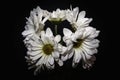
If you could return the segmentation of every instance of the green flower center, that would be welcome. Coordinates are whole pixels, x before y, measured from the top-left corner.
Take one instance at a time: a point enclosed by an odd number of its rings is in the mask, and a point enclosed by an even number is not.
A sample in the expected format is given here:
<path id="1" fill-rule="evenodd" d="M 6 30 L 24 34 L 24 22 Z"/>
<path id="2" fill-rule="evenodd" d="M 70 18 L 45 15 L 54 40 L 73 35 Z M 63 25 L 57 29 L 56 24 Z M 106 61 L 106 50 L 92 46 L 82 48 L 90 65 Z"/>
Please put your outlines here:
<path id="1" fill-rule="evenodd" d="M 83 39 L 77 39 L 77 42 L 73 42 L 73 46 L 74 48 L 78 48 L 82 45 L 83 41 Z"/>
<path id="2" fill-rule="evenodd" d="M 52 54 L 52 53 L 54 50 L 52 45 L 51 44 L 48 44 L 44 45 L 42 49 L 45 54 L 48 55 Z"/>
<path id="3" fill-rule="evenodd" d="M 51 20 L 49 21 L 56 25 L 60 24 L 62 21 L 61 19 L 54 18 Z"/>

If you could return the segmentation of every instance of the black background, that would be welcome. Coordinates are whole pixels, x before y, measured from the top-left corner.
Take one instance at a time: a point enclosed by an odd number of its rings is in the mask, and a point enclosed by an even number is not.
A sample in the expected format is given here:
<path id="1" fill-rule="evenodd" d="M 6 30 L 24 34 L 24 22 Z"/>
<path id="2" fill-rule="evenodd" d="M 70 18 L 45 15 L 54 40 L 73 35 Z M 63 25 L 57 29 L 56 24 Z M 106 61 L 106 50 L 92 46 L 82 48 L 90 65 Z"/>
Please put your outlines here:
<path id="1" fill-rule="evenodd" d="M 112 6 L 116 5 L 112 1 L 107 2 L 101 0 L 97 1 L 85 0 L 28 0 L 20 1 L 15 0 L 17 1 L 6 2 L 9 3 L 3 6 L 4 8 L 5 16 L 8 18 L 4 20 L 5 24 L 3 25 L 7 26 L 6 32 L 8 32 L 7 35 L 5 34 L 7 37 L 6 41 L 8 46 L 4 46 L 7 47 L 9 49 L 7 53 L 6 59 L 2 59 L 5 61 L 4 64 L 5 66 L 6 64 L 5 71 L 4 70 L 6 77 L 8 76 L 13 79 L 18 80 L 18 79 L 25 80 L 68 80 L 77 80 L 75 79 L 82 80 L 86 80 L 88 79 L 93 80 L 109 78 L 109 77 L 113 76 L 113 71 L 117 71 L 118 70 L 117 67 L 114 67 L 119 63 L 116 63 L 117 59 L 116 61 L 112 61 L 118 56 L 116 56 L 117 52 L 116 53 L 117 46 L 116 48 L 114 44 L 117 44 L 117 41 L 115 39 L 117 35 L 112 34 L 115 33 L 116 33 L 115 29 L 118 27 L 114 25 L 113 22 L 115 20 L 114 18 L 117 14 L 116 15 L 112 13 L 117 13 L 116 10 L 117 9 Z M 24 27 L 26 23 L 26 17 L 29 17 L 30 11 L 37 7 L 38 6 L 39 6 L 43 9 L 50 11 L 52 11 L 58 8 L 62 9 L 66 9 L 70 8 L 70 3 L 73 7 L 79 7 L 80 11 L 85 10 L 86 12 L 86 17 L 91 17 L 94 19 L 93 20 L 90 25 L 96 28 L 101 31 L 99 36 L 98 38 L 100 41 L 100 45 L 98 49 L 99 52 L 98 53 L 96 56 L 97 59 L 91 70 L 85 70 L 80 66 L 73 68 L 72 69 L 71 64 L 69 60 L 63 67 L 58 67 L 53 70 L 47 71 L 41 71 L 41 73 L 39 75 L 35 76 L 33 74 L 33 70 L 29 70 L 27 69 L 28 67 L 26 62 L 25 62 L 26 48 L 24 45 L 23 40 L 24 39 L 21 34 L 21 33 L 24 29 Z"/>

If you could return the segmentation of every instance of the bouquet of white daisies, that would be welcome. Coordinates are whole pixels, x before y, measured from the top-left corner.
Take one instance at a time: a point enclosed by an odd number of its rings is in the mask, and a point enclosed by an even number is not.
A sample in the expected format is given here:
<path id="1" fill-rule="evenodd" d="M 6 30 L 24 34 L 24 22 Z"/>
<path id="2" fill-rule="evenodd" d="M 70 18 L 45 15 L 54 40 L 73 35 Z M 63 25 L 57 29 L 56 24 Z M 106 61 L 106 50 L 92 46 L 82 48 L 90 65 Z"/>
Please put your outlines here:
<path id="1" fill-rule="evenodd" d="M 51 12 L 46 11 L 48 10 L 44 10 L 39 7 L 38 6 L 35 10 L 34 8 L 32 12 L 31 10 L 30 16 L 27 20 L 26 24 L 25 29 L 22 33 L 23 36 L 25 37 L 24 42 L 28 50 L 27 53 L 26 57 L 27 61 L 30 66 L 29 68 L 31 68 L 35 67 L 35 74 L 42 68 L 46 67 L 46 68 L 50 69 L 54 69 L 55 65 L 55 62 L 59 64 L 59 66 L 63 66 L 64 62 L 65 61 L 72 58 L 72 67 L 74 67 L 79 63 L 81 62 L 84 69 L 89 68 L 90 68 L 94 62 L 95 61 L 95 57 L 94 54 L 97 53 L 97 49 L 96 49 L 99 45 L 99 40 L 95 38 L 99 35 L 99 32 L 101 32 L 97 30 L 89 25 L 89 24 L 92 20 L 92 18 L 85 18 L 86 12 L 84 11 L 79 12 L 79 8 L 78 7 L 64 10 L 56 9 L 58 10 Z M 60 33 L 59 35 L 57 32 L 57 25 L 64 20 L 67 20 L 70 24 L 72 28 L 72 30 L 71 30 L 67 28 L 63 28 L 63 32 L 64 36 L 62 38 Z M 46 31 L 45 29 L 46 21 L 49 21 L 55 25 L 55 36 L 52 31 L 51 28 L 47 27 Z M 60 42 L 62 41 L 65 45 L 64 45 Z"/>

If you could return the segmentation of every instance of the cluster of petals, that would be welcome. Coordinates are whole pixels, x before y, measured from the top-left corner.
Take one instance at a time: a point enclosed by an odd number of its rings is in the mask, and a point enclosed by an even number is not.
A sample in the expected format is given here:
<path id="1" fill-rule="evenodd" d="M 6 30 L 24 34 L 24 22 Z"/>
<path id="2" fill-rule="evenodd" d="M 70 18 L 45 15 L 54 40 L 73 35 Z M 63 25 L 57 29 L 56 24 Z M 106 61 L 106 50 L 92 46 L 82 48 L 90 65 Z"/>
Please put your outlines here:
<path id="1" fill-rule="evenodd" d="M 53 69 L 55 68 L 55 64 L 56 62 L 59 66 L 63 66 L 64 62 L 65 61 L 69 59 L 73 59 L 72 64 L 73 68 L 74 67 L 80 63 L 81 61 L 83 68 L 90 68 L 94 62 L 95 61 L 95 57 L 94 54 L 97 53 L 97 48 L 99 45 L 99 40 L 95 38 L 99 35 L 99 33 L 100 31 L 90 26 L 89 25 L 89 24 L 92 20 L 92 18 L 85 18 L 86 12 L 84 11 L 79 12 L 79 8 L 78 7 L 64 10 L 56 9 L 55 11 L 51 12 L 44 10 L 39 7 L 35 8 L 37 9 L 33 9 L 30 13 L 30 16 L 27 20 L 26 24 L 25 29 L 22 33 L 23 37 L 25 37 L 24 42 L 25 45 L 28 50 L 27 53 L 28 54 L 24 57 L 26 58 L 28 63 L 31 66 L 28 68 L 32 68 L 35 67 L 35 74 L 40 70 L 45 67 L 49 69 Z M 46 30 L 45 29 L 46 21 L 57 22 L 61 22 L 65 20 L 67 20 L 70 24 L 73 30 L 71 30 L 67 28 L 63 28 L 63 32 L 64 36 L 62 38 L 60 34 L 53 35 L 53 32 L 48 26 Z M 66 45 L 61 44 L 62 40 L 65 44 Z"/>

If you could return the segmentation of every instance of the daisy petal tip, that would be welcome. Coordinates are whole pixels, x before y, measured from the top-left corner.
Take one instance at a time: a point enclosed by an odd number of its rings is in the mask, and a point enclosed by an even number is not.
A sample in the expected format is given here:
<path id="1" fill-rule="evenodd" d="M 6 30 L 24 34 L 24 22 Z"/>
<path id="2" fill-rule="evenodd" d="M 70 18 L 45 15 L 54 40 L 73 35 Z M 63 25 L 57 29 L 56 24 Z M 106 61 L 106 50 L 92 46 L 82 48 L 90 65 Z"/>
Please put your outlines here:
<path id="1" fill-rule="evenodd" d="M 60 34 L 59 36 L 58 34 L 55 38 L 55 39 L 56 42 L 60 42 L 61 38 Z"/>
<path id="2" fill-rule="evenodd" d="M 58 62 L 59 66 L 63 66 L 63 61 L 59 60 Z"/>

